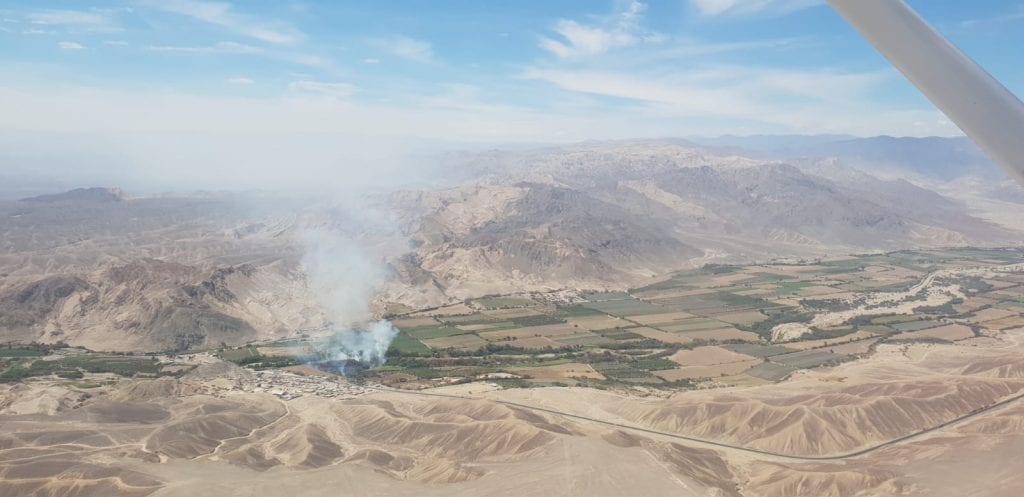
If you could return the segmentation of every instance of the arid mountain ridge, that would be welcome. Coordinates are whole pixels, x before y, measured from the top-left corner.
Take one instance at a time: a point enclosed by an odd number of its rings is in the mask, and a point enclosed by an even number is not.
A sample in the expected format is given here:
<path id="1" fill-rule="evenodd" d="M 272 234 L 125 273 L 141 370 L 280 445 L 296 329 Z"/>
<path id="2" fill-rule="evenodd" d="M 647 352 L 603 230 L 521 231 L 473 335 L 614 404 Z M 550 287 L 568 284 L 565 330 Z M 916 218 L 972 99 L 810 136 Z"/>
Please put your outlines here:
<path id="1" fill-rule="evenodd" d="M 459 184 L 443 190 L 405 190 L 365 196 L 364 205 L 380 216 L 263 194 L 213 193 L 135 198 L 113 189 L 84 189 L 0 203 L 0 338 L 78 344 L 105 350 L 182 350 L 317 332 L 331 325 L 318 305 L 301 267 L 305 232 L 324 229 L 359 242 L 388 270 L 389 280 L 381 289 L 374 310 L 381 312 L 386 301 L 422 307 L 479 295 L 529 290 L 625 288 L 654 280 L 674 270 L 701 265 L 935 246 L 1019 244 L 1020 231 L 982 216 L 962 199 L 901 179 L 883 179 L 833 158 L 793 161 L 751 159 L 707 149 L 679 140 L 590 143 L 516 152 L 451 153 L 442 160 Z"/>

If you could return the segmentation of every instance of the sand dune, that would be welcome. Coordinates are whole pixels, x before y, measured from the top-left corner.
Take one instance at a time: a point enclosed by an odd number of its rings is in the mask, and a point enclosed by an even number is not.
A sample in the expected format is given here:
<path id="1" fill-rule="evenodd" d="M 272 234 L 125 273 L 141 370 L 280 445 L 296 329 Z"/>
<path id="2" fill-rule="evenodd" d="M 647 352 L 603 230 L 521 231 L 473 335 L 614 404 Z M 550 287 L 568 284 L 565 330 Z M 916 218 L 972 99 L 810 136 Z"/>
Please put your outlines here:
<path id="1" fill-rule="evenodd" d="M 491 390 L 479 398 L 450 398 L 384 391 L 342 400 L 309 396 L 283 401 L 269 394 L 243 393 L 230 385 L 245 371 L 210 365 L 180 379 L 129 380 L 86 390 L 46 379 L 1 387 L 0 398 L 0 496 L 111 496 L 334 495 L 348 493 L 439 496 L 500 495 L 667 495 L 737 497 L 965 495 L 971 480 L 948 481 L 947 473 L 987 475 L 1007 497 L 1024 491 L 1018 475 L 1024 464 L 1024 404 L 1012 404 L 971 417 L 972 412 L 1024 392 L 1024 355 L 1012 339 L 990 349 L 933 344 L 882 345 L 872 358 L 800 374 L 777 385 L 682 392 L 666 398 L 580 388 Z M 719 442 L 735 448 L 678 439 L 502 403 L 506 401 Z M 881 444 L 880 448 L 833 460 L 799 459 L 842 454 Z M 966 416 L 964 420 L 945 427 L 943 423 Z M 911 435 L 891 446 L 884 443 Z"/>

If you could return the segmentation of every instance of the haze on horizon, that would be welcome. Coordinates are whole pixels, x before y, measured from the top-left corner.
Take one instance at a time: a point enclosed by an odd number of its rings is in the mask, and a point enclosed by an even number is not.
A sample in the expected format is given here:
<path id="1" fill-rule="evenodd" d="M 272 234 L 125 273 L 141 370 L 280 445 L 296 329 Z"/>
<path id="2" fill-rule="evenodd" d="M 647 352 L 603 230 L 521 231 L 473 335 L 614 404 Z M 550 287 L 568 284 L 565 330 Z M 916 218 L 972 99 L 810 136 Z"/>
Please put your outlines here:
<path id="1" fill-rule="evenodd" d="M 867 37 L 982 145 L 964 136 L 821 0 L 316 1 L 144 0 L 0 0 L 0 427 L 0 497 L 167 497 L 392 495 L 443 496 L 907 497 L 1024 496 L 1024 189 L 998 166 L 1017 160 L 1012 96 L 980 106 L 975 89 L 997 87 L 969 64 L 951 64 L 979 77 L 937 93 L 917 77 L 956 55 L 893 57 L 884 38 L 909 26 L 867 30 Z M 1013 91 L 1023 95 L 1024 1 L 909 2 Z M 916 20 L 900 0 L 829 0 L 860 30 L 865 25 L 843 7 L 865 9 L 871 21 Z M 908 32 L 935 34 L 917 22 Z"/>
<path id="2" fill-rule="evenodd" d="M 551 2 L 527 5 L 444 4 L 425 9 L 406 2 L 384 5 L 293 2 L 251 4 L 181 0 L 172 2 L 108 1 L 72 5 L 56 2 L 0 5 L 0 151 L 0 177 L 24 176 L 65 185 L 106 184 L 141 190 L 286 188 L 409 180 L 424 155 L 451 149 L 652 137 L 769 134 L 826 134 L 920 136 L 956 136 L 961 133 L 829 9 L 816 0 Z M 970 6 L 918 1 L 910 3 L 1015 92 L 1024 91 L 1024 77 L 1011 47 L 1024 43 L 1022 6 L 1009 0 Z"/>

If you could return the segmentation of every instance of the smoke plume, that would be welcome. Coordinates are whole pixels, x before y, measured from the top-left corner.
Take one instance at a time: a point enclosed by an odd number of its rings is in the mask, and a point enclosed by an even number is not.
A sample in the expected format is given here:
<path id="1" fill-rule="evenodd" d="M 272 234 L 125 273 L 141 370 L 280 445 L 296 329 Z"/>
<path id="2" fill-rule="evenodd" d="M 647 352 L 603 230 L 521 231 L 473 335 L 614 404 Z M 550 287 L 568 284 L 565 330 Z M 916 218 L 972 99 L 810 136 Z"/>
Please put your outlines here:
<path id="1" fill-rule="evenodd" d="M 398 332 L 387 320 L 372 321 L 369 305 L 377 289 L 385 281 L 381 263 L 370 258 L 354 239 L 335 232 L 320 229 L 308 232 L 304 238 L 306 250 L 302 264 L 312 290 L 316 293 L 318 301 L 327 314 L 334 335 L 320 343 L 319 360 L 343 363 L 354 360 L 369 366 L 378 366 L 384 364 L 386 351 Z"/>

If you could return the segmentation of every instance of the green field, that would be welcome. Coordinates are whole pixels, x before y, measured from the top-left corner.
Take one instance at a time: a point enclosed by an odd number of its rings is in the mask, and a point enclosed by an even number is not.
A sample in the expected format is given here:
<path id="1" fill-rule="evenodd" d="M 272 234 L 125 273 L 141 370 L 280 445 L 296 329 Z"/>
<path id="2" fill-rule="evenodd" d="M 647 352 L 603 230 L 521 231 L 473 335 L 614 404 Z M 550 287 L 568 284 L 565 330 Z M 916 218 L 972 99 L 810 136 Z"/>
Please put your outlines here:
<path id="1" fill-rule="evenodd" d="M 755 357 L 763 358 L 794 352 L 794 350 L 778 345 L 766 345 L 741 343 L 739 344 L 728 344 L 722 345 L 722 347 L 735 352 Z"/>
<path id="2" fill-rule="evenodd" d="M 549 314 L 553 316 L 566 318 L 569 317 L 578 317 L 598 315 L 603 314 L 599 311 L 579 304 L 573 304 L 571 305 L 564 305 L 557 306 L 554 312 Z"/>
<path id="3" fill-rule="evenodd" d="M 928 320 L 921 320 L 917 321 L 912 321 L 900 322 L 889 325 L 895 329 L 902 332 L 916 331 L 940 326 L 944 324 L 943 322 Z"/>
<path id="4" fill-rule="evenodd" d="M 910 315 L 886 315 L 884 316 L 876 317 L 871 319 L 871 324 L 887 325 L 891 325 L 895 323 L 909 322 L 917 320 L 917 317 Z"/>
<path id="5" fill-rule="evenodd" d="M 656 299 L 650 300 L 670 310 L 684 311 L 700 315 L 714 315 L 746 310 L 755 310 L 776 308 L 780 306 L 767 300 L 726 292 L 715 292 L 706 294 Z"/>
<path id="6" fill-rule="evenodd" d="M 464 334 L 469 333 L 454 327 L 446 326 L 429 326 L 425 327 L 419 327 L 400 330 L 410 337 L 419 340 L 437 338 Z"/>
<path id="7" fill-rule="evenodd" d="M 0 373 L 0 382 L 18 381 L 26 378 L 56 374 L 66 378 L 76 378 L 80 377 L 74 372 L 101 373 L 111 373 L 128 377 L 139 375 L 152 376 L 159 376 L 159 366 L 155 359 L 146 357 L 116 356 L 93 354 L 83 354 L 54 360 L 36 359 L 27 359 L 12 365 Z"/>
<path id="8" fill-rule="evenodd" d="M 470 302 L 483 308 L 491 310 L 500 309 L 526 307 L 539 305 L 537 302 L 527 298 L 517 297 L 484 297 L 486 298 L 475 299 Z"/>
<path id="9" fill-rule="evenodd" d="M 836 364 L 850 359 L 850 357 L 845 355 L 837 354 L 822 350 L 809 350 L 780 355 L 775 355 L 770 357 L 771 362 L 785 365 L 797 368 L 811 368 L 823 365 Z"/>
<path id="10" fill-rule="evenodd" d="M 501 321 L 501 319 L 480 313 L 476 313 L 472 314 L 459 316 L 444 316 L 436 318 L 445 324 L 454 325 L 469 325 L 495 323 L 496 322 Z"/>
<path id="11" fill-rule="evenodd" d="M 857 317 L 838 327 L 813 330 L 792 347 L 770 343 L 772 327 L 782 323 L 809 322 L 819 312 L 858 308 L 867 302 L 863 297 L 829 300 L 827 289 L 819 297 L 792 298 L 817 291 L 816 285 L 867 292 L 903 288 L 921 279 L 906 272 L 907 268 L 919 273 L 934 268 L 1024 262 L 1024 251 L 970 249 L 864 255 L 841 261 L 813 262 L 811 266 L 769 263 L 755 266 L 710 265 L 700 269 L 674 273 L 668 280 L 629 292 L 582 292 L 583 301 L 565 293 L 492 295 L 462 302 L 471 308 L 460 311 L 452 307 L 416 310 L 392 307 L 388 310 L 412 313 L 398 323 L 406 323 L 387 351 L 388 366 L 367 370 L 360 379 L 409 383 L 408 388 L 429 387 L 435 378 L 452 377 L 471 382 L 479 374 L 506 372 L 511 368 L 572 363 L 592 364 L 608 380 L 587 380 L 586 384 L 622 387 L 627 383 L 642 383 L 667 388 L 687 388 L 703 384 L 699 381 L 666 382 L 651 372 L 678 367 L 667 358 L 678 351 L 711 344 L 764 360 L 746 371 L 750 376 L 776 382 L 799 369 L 835 365 L 850 358 L 832 353 L 817 340 L 829 340 L 865 330 L 882 336 L 872 342 L 884 343 L 896 333 L 927 329 L 993 306 L 1024 315 L 1024 287 L 1003 286 L 1024 284 L 1024 276 L 1008 273 L 986 279 L 960 277 L 954 282 L 967 289 L 963 297 L 946 305 L 919 309 L 912 315 L 874 315 Z M 37 345 L 10 345 L 0 349 L 0 382 L 55 375 L 70 382 L 96 382 L 85 373 L 102 372 L 126 375 L 158 376 L 160 366 L 149 356 L 125 356 L 70 349 L 59 351 Z M 326 339 L 302 337 L 221 350 L 221 358 L 254 368 L 282 367 L 300 363 Z M 546 380 L 493 380 L 504 386 L 545 386 L 557 383 Z M 301 356 L 262 356 L 261 347 L 289 347 Z M 710 333 L 706 330 L 733 328 L 758 334 Z M 443 316 L 452 311 L 470 314 Z M 609 327 L 589 332 L 592 327 Z"/>
<path id="12" fill-rule="evenodd" d="M 908 268 L 918 274 L 931 268 L 970 263 L 970 255 L 985 255 L 988 261 L 1024 261 L 1024 251 L 950 251 L 867 254 L 839 261 L 814 261 L 802 271 L 793 271 L 799 264 L 781 264 L 774 273 L 772 264 L 746 267 L 717 265 L 676 273 L 662 282 L 626 292 L 586 292 L 581 295 L 586 302 L 543 306 L 525 295 L 492 296 L 468 302 L 483 309 L 530 307 L 537 313 L 523 317 L 496 317 L 478 312 L 470 316 L 436 317 L 445 325 L 407 330 L 395 343 L 391 352 L 395 358 L 418 357 L 415 368 L 430 368 L 452 374 L 451 363 L 456 360 L 483 371 L 497 371 L 516 363 L 530 362 L 529 357 L 590 363 L 612 382 L 661 382 L 649 372 L 677 367 L 666 358 L 676 351 L 705 344 L 704 340 L 685 343 L 667 343 L 629 331 L 628 321 L 642 315 L 643 327 L 658 329 L 676 336 L 729 327 L 756 333 L 761 338 L 750 342 L 728 341 L 719 345 L 745 355 L 766 360 L 750 369 L 749 375 L 776 382 L 798 369 L 834 365 L 849 358 L 818 347 L 802 351 L 770 343 L 772 328 L 781 323 L 808 322 L 819 312 L 859 307 L 864 301 L 829 299 L 826 289 L 820 297 L 810 297 L 805 304 L 795 304 L 791 296 L 814 292 L 808 288 L 820 285 L 840 290 L 855 289 L 866 293 L 905 287 L 921 279 L 904 273 Z M 860 331 L 869 331 L 881 335 L 884 342 L 890 334 L 935 326 L 958 311 L 951 306 L 927 310 L 936 321 L 926 321 L 919 315 L 861 316 L 840 327 L 814 330 L 801 341 L 831 340 Z M 514 339 L 492 341 L 480 350 L 433 350 L 429 355 L 415 338 L 442 337 L 464 334 L 479 337 L 495 330 L 505 330 L 509 336 L 547 337 L 565 347 L 518 348 Z M 564 336 L 564 328 L 552 326 L 568 318 L 603 315 L 622 318 L 626 322 L 609 320 L 607 325 L 616 327 Z M 686 311 L 698 317 L 670 321 L 646 316 Z M 487 330 L 454 331 L 454 325 L 491 324 Z M 983 281 L 965 283 L 978 294 L 992 290 Z M 1008 304 L 1016 301 L 1015 294 L 991 297 Z M 870 266 L 879 266 L 877 275 L 891 274 L 881 277 L 863 271 Z M 718 320 L 718 316 L 737 322 L 733 324 Z"/>
<path id="13" fill-rule="evenodd" d="M 698 331 L 730 327 L 733 325 L 716 320 L 696 318 L 683 320 L 661 325 L 660 324 L 652 325 L 652 327 L 668 332 L 677 332 Z"/>
<path id="14" fill-rule="evenodd" d="M 619 380 L 629 380 L 645 378 L 655 378 L 650 371 L 645 370 L 632 367 L 628 364 L 617 362 L 602 362 L 598 363 L 593 363 L 592 366 L 596 370 L 607 377 Z M 658 379 L 659 383 L 662 380 Z"/>
<path id="15" fill-rule="evenodd" d="M 745 371 L 745 374 L 770 381 L 779 381 L 787 377 L 793 372 L 798 369 L 791 366 L 769 362 L 765 362 L 756 365 Z"/>
<path id="16" fill-rule="evenodd" d="M 47 355 L 49 352 L 43 349 L 29 348 L 0 348 L 0 357 L 37 357 Z"/>
<path id="17" fill-rule="evenodd" d="M 412 356 L 429 355 L 432 353 L 431 349 L 415 338 L 404 332 L 400 332 L 398 336 L 391 342 L 388 352 L 388 356 L 397 355 L 408 355 Z"/>
<path id="18" fill-rule="evenodd" d="M 532 316 L 527 316 L 512 318 L 510 320 L 515 326 L 513 327 L 527 327 L 548 325 L 555 324 L 561 324 L 567 322 L 563 319 L 548 315 L 534 315 Z"/>
<path id="19" fill-rule="evenodd" d="M 778 293 L 783 294 L 794 294 L 803 289 L 815 285 L 816 283 L 808 281 L 794 281 L 792 282 L 783 282 L 778 285 L 777 289 Z"/>
<path id="20" fill-rule="evenodd" d="M 625 300 L 604 301 L 596 302 L 589 302 L 581 305 L 614 316 L 622 317 L 669 312 L 670 310 L 666 309 L 662 306 L 653 304 L 642 300 L 634 299 L 629 299 Z"/>
<path id="21" fill-rule="evenodd" d="M 616 340 L 629 340 L 644 339 L 644 337 L 635 333 L 620 329 L 612 329 L 608 330 L 599 330 L 594 332 L 604 337 Z"/>
<path id="22" fill-rule="evenodd" d="M 678 364 L 670 360 L 662 358 L 649 358 L 635 361 L 630 363 L 630 366 L 637 369 L 652 371 L 671 369 L 678 367 Z"/>
<path id="23" fill-rule="evenodd" d="M 563 338 L 557 338 L 556 341 L 568 346 L 574 346 L 593 347 L 607 345 L 615 343 L 615 339 L 610 337 L 591 334 L 587 334 L 582 336 L 575 336 Z"/>

